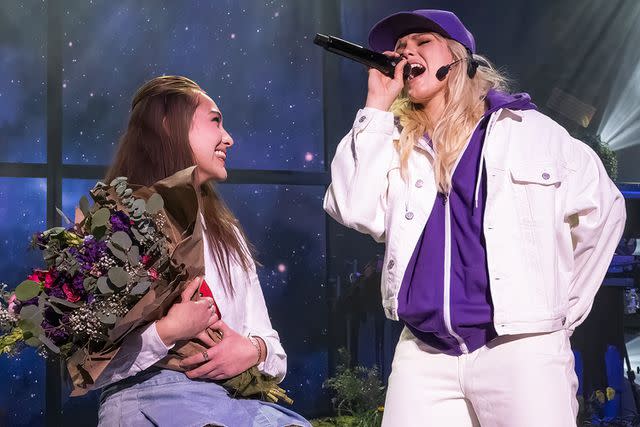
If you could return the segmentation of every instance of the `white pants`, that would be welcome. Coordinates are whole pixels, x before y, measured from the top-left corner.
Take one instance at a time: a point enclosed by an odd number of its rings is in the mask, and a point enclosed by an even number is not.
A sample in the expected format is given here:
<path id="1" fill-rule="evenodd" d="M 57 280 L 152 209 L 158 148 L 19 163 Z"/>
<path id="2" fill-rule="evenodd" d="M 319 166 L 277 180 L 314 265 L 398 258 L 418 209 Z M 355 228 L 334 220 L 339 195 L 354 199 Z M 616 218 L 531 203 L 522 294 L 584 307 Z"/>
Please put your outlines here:
<path id="1" fill-rule="evenodd" d="M 473 426 L 494 427 L 564 427 L 575 426 L 578 407 L 576 396 L 578 382 L 574 370 L 574 358 L 570 347 L 568 331 L 563 330 L 551 333 L 501 336 L 474 352 L 457 357 L 443 354 L 417 339 L 406 327 L 402 333 L 395 352 L 384 409 L 383 427 L 439 426 L 454 427 Z"/>

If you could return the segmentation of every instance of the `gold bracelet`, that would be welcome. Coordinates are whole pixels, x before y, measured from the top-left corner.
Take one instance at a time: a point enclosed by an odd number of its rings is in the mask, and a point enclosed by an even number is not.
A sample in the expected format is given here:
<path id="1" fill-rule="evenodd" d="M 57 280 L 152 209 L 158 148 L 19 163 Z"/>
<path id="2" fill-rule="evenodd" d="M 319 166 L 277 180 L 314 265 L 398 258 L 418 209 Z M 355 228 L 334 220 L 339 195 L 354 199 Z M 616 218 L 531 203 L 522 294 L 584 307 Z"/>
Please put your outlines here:
<path id="1" fill-rule="evenodd" d="M 261 346 L 256 338 L 252 336 L 249 336 L 250 341 L 254 346 L 257 350 L 258 354 L 258 358 L 256 364 L 257 365 L 261 362 L 262 354 Z"/>

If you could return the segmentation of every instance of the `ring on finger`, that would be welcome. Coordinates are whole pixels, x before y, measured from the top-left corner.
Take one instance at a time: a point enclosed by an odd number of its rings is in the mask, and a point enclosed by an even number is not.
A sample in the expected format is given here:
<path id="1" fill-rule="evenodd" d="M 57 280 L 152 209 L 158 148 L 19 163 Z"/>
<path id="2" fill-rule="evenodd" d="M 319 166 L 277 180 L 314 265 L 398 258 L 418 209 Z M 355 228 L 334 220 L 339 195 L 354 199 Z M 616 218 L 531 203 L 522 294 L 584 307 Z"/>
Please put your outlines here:
<path id="1" fill-rule="evenodd" d="M 203 351 L 202 353 L 204 360 L 204 362 L 207 362 L 209 360 L 209 356 L 207 351 Z"/>

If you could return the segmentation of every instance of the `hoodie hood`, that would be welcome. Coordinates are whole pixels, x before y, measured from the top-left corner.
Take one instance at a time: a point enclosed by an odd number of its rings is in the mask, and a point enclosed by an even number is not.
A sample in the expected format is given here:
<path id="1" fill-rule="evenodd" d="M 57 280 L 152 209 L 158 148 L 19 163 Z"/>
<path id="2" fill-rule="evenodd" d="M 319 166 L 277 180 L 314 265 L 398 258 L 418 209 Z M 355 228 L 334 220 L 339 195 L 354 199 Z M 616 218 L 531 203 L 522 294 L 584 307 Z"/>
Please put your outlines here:
<path id="1" fill-rule="evenodd" d="M 502 108 L 514 110 L 526 110 L 537 109 L 537 106 L 531 102 L 531 98 L 529 94 L 525 93 L 510 94 L 505 92 L 490 89 L 487 94 L 486 99 L 488 106 L 485 117 Z"/>

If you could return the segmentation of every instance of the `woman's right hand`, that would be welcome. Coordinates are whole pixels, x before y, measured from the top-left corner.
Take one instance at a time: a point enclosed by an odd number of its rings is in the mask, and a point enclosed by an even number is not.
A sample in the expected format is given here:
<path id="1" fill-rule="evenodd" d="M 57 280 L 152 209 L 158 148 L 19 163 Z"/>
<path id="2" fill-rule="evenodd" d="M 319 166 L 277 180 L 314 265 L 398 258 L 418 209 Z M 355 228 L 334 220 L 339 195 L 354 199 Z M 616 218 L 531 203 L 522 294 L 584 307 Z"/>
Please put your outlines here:
<path id="1" fill-rule="evenodd" d="M 186 340 L 202 336 L 204 331 L 211 325 L 219 320 L 215 312 L 213 299 L 209 298 L 197 298 L 192 301 L 192 296 L 197 292 L 202 282 L 202 278 L 198 277 L 191 281 L 184 290 L 181 295 L 181 300 L 173 305 L 165 316 L 156 322 L 156 329 L 159 336 L 165 345 L 172 346 L 178 341 Z"/>
<path id="2" fill-rule="evenodd" d="M 376 69 L 372 68 L 369 69 L 368 88 L 368 93 L 365 107 L 375 108 L 384 111 L 388 111 L 392 104 L 401 92 L 404 86 L 403 73 L 404 67 L 407 62 L 405 57 L 396 65 L 394 79 L 390 78 Z M 402 56 L 397 53 L 392 51 L 384 51 L 384 55 L 394 58 Z"/>

